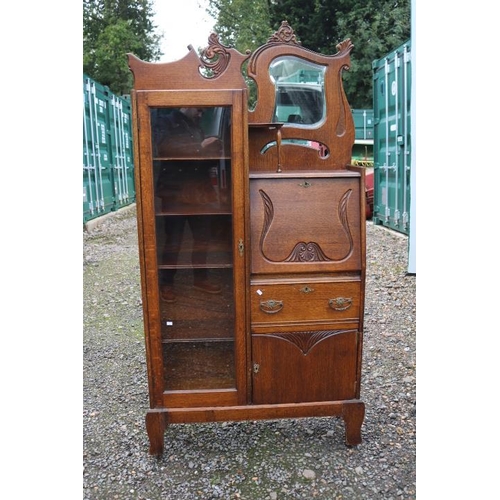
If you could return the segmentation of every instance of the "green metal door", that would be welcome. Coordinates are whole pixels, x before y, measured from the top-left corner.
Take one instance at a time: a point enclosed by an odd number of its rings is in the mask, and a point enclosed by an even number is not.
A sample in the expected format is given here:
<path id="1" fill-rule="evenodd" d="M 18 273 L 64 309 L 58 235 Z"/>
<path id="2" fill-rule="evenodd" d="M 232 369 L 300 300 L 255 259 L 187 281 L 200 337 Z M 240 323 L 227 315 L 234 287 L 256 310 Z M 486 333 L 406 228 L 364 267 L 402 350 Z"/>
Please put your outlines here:
<path id="1" fill-rule="evenodd" d="M 83 102 L 84 106 L 83 121 L 83 213 L 84 223 L 91 219 L 106 214 L 114 208 L 113 175 L 110 163 L 110 146 L 108 134 L 109 127 L 108 114 L 108 96 L 106 88 L 84 75 L 83 82 Z"/>
<path id="2" fill-rule="evenodd" d="M 130 204 L 135 201 L 134 175 L 133 160 L 131 117 L 131 106 L 129 101 L 121 97 L 116 96 L 110 93 L 109 98 L 110 149 L 113 174 L 113 190 L 115 201 L 114 210 Z"/>
<path id="3" fill-rule="evenodd" d="M 407 235 L 409 231 L 410 199 L 411 148 L 411 45 L 409 41 L 386 56 L 373 62 L 374 122 L 374 200 L 373 223 L 383 225 Z"/>

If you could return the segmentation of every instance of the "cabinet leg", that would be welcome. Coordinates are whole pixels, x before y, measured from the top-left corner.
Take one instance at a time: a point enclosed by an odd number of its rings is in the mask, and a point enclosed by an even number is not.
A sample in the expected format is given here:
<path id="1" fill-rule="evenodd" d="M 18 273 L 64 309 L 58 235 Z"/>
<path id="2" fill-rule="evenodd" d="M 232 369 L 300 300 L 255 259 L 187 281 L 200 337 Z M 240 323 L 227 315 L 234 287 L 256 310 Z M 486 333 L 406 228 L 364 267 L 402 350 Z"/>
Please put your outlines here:
<path id="1" fill-rule="evenodd" d="M 149 454 L 159 456 L 163 454 L 164 448 L 164 435 L 166 428 L 165 415 L 163 411 L 159 410 L 149 410 L 146 415 L 146 428 L 150 443 L 150 447 Z"/>
<path id="2" fill-rule="evenodd" d="M 345 423 L 345 436 L 346 444 L 351 446 L 361 444 L 361 427 L 364 419 L 365 411 L 365 406 L 363 402 L 359 401 L 355 401 L 353 402 L 346 402 L 343 406 L 343 419 Z"/>

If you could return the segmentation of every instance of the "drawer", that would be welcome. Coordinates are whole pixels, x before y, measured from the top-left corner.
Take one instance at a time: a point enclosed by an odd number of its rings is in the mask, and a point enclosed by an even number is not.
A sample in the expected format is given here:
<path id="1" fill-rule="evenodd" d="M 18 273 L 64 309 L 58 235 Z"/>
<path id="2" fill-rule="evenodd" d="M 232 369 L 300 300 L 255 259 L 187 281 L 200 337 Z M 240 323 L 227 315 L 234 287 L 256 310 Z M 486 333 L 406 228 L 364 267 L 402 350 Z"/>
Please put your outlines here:
<path id="1" fill-rule="evenodd" d="M 289 283 L 280 283 L 263 281 L 251 281 L 251 320 L 252 332 L 264 327 L 288 327 L 310 325 L 334 325 L 338 323 L 346 323 L 355 327 L 360 323 L 361 294 L 361 286 L 360 281 L 339 281 L 335 280 L 316 282 L 311 280 Z"/>

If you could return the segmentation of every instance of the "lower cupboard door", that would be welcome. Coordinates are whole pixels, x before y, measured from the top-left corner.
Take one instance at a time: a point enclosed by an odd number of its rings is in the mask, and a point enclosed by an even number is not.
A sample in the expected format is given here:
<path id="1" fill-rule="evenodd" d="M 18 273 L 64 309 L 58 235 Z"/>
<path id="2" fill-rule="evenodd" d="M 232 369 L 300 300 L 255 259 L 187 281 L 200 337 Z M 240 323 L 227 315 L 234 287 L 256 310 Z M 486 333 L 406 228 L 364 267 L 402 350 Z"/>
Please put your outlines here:
<path id="1" fill-rule="evenodd" d="M 252 334 L 253 376 L 253 404 L 296 403 L 305 402 L 346 400 L 355 398 L 357 383 L 357 354 L 358 334 L 357 330 L 331 330 L 323 331 L 288 332 L 267 334 Z"/>

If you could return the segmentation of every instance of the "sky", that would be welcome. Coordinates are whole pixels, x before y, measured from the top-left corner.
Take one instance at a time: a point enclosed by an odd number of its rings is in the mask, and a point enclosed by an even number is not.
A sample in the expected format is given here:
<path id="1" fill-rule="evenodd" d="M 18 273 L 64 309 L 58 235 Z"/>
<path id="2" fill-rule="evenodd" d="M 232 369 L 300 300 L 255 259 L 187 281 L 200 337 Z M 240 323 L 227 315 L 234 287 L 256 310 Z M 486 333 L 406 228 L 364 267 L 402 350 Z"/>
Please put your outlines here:
<path id="1" fill-rule="evenodd" d="M 185 56 L 188 52 L 187 46 L 192 45 L 196 50 L 200 47 L 206 47 L 208 44 L 208 38 L 214 25 L 214 21 L 206 12 L 207 0 L 155 0 L 154 5 L 156 14 L 154 18 L 154 22 L 158 27 L 158 31 L 165 33 L 161 46 L 164 55 L 160 59 L 161 62 L 165 62 L 177 60 Z"/>

